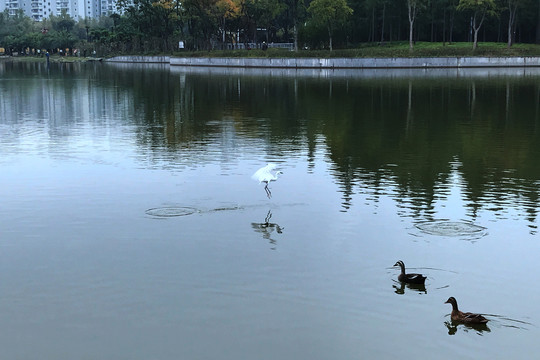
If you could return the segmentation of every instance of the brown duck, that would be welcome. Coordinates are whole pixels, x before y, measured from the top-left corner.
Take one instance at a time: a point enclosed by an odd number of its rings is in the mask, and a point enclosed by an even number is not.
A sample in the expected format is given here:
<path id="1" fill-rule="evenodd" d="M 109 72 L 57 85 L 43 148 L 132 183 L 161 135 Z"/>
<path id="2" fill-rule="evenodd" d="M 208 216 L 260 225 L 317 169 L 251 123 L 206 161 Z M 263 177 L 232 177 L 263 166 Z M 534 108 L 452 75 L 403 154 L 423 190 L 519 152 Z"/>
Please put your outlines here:
<path id="1" fill-rule="evenodd" d="M 394 266 L 400 266 L 401 270 L 401 274 L 398 276 L 398 280 L 401 282 L 413 284 L 424 284 L 426 279 L 426 277 L 421 274 L 413 273 L 406 274 L 405 271 L 405 266 L 402 260 L 395 262 Z"/>
<path id="2" fill-rule="evenodd" d="M 469 324 L 484 324 L 489 321 L 483 315 L 467 312 L 463 312 L 458 309 L 457 301 L 454 297 L 450 297 L 445 303 L 448 303 L 452 305 L 451 320 L 455 322 L 459 322 Z"/>

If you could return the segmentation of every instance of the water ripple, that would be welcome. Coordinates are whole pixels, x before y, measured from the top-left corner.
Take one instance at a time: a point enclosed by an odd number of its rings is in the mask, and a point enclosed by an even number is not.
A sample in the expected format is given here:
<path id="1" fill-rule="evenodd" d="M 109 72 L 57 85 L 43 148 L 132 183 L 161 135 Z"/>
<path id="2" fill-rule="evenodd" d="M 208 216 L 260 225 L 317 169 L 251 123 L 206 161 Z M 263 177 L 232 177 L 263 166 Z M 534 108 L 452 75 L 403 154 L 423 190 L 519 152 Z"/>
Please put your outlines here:
<path id="1" fill-rule="evenodd" d="M 452 237 L 461 237 L 468 238 L 471 240 L 479 239 L 487 234 L 487 228 L 475 224 L 471 222 L 463 221 L 451 221 L 447 219 L 429 221 L 421 222 L 415 224 L 415 227 L 422 232 L 430 235 Z"/>

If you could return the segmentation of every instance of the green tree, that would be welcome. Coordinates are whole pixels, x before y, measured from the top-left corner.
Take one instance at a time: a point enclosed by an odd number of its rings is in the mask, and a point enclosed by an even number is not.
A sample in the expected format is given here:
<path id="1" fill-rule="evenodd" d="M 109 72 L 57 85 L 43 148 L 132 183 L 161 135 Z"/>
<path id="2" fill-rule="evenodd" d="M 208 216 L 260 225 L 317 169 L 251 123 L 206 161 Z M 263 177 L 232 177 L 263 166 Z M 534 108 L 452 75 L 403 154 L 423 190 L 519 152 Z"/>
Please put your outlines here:
<path id="1" fill-rule="evenodd" d="M 14 15 L 9 15 L 7 10 L 0 14 L 0 47 L 4 47 L 9 55 L 16 51 L 23 52 L 26 47 L 32 46 L 33 40 L 35 38 L 26 36 L 33 31 L 32 21 L 29 17 L 25 16 L 23 10 L 19 9 Z"/>
<path id="2" fill-rule="evenodd" d="M 446 40 L 450 43 L 454 42 L 453 41 L 454 23 L 457 4 L 457 0 L 444 0 L 441 4 L 443 7 L 444 20 L 443 29 L 443 44 Z M 446 32 L 447 22 L 446 17 L 448 13 L 448 30 Z M 448 35 L 446 35 L 448 31 Z"/>
<path id="3" fill-rule="evenodd" d="M 458 10 L 472 12 L 472 22 L 471 26 L 474 33 L 473 36 L 473 50 L 476 50 L 478 45 L 478 33 L 487 15 L 492 16 L 497 15 L 497 7 L 494 0 L 460 0 L 457 8 Z"/>
<path id="4" fill-rule="evenodd" d="M 74 28 L 75 22 L 68 14 L 66 9 L 63 9 L 60 15 L 58 16 L 51 15 L 50 19 L 52 27 L 55 31 L 65 31 L 69 32 L 70 31 Z"/>
<path id="5" fill-rule="evenodd" d="M 363 0 L 361 1 L 357 1 L 357 3 L 361 3 L 361 7 L 366 13 L 366 18 L 370 18 L 369 25 L 369 32 L 368 41 L 380 41 L 382 44 L 385 40 L 385 33 L 387 14 L 388 10 L 394 6 L 395 6 L 394 1 L 390 0 Z M 377 34 L 378 30 L 380 30 L 380 38 Z"/>
<path id="6" fill-rule="evenodd" d="M 65 30 L 61 30 L 63 31 L 57 31 L 52 34 L 52 48 L 67 49 L 65 48 L 73 49 L 74 46 L 78 39 L 70 32 Z"/>
<path id="7" fill-rule="evenodd" d="M 249 0 L 252 2 L 256 15 L 255 20 L 257 25 L 264 27 L 266 35 L 266 41 L 269 42 L 269 33 L 272 26 L 273 22 L 276 18 L 284 9 L 284 4 L 277 0 Z"/>
<path id="8" fill-rule="evenodd" d="M 216 4 L 218 0 L 185 0 L 182 4 L 184 21 L 186 22 L 189 35 L 189 41 L 195 49 L 200 49 L 205 48 L 209 50 L 212 48 L 211 42 L 212 38 L 218 34 L 220 20 L 217 15 Z"/>
<path id="9" fill-rule="evenodd" d="M 376 14 L 377 9 L 380 4 L 379 0 L 366 0 L 362 1 L 363 4 L 363 8 L 365 9 L 366 13 L 371 20 L 370 21 L 368 41 L 376 41 Z M 384 24 L 382 27 L 384 28 Z M 370 13 L 369 15 L 367 14 Z"/>
<path id="10" fill-rule="evenodd" d="M 333 35 L 336 29 L 337 28 L 344 25 L 348 18 L 352 15 L 353 11 L 347 4 L 346 0 L 313 0 L 309 6 L 307 11 L 312 15 L 312 20 L 316 24 L 326 27 L 329 39 L 329 48 L 331 52 L 333 49 Z"/>
<path id="11" fill-rule="evenodd" d="M 540 0 L 538 0 L 538 12 L 536 28 L 536 43 L 539 44 L 540 44 Z"/>
<path id="12" fill-rule="evenodd" d="M 174 32 L 176 20 L 179 20 L 178 11 L 180 5 L 179 1 L 175 0 L 158 0 L 153 2 L 152 3 L 152 10 L 153 16 L 157 22 L 155 25 L 161 29 L 156 33 L 163 41 L 163 49 L 166 51 L 171 50 L 170 45 L 170 38 Z"/>
<path id="13" fill-rule="evenodd" d="M 8 31 L 8 27 L 10 22 L 9 13 L 8 9 L 5 9 L 4 11 L 0 13 L 0 47 L 4 47 L 7 48 L 6 44 L 6 40 L 7 36 L 9 36 L 10 32 Z"/>
<path id="14" fill-rule="evenodd" d="M 242 13 L 244 17 L 244 24 L 245 30 L 249 37 L 255 42 L 257 42 L 257 29 L 265 28 L 265 33 L 266 41 L 268 41 L 270 32 L 274 26 L 275 19 L 284 10 L 284 5 L 282 1 L 278 0 L 242 0 Z"/>
<path id="15" fill-rule="evenodd" d="M 145 51 L 167 51 L 171 50 L 171 37 L 174 33 L 180 21 L 180 2 L 175 0 L 133 0 L 133 3 L 122 1 L 118 1 L 118 6 L 125 11 L 128 23 L 123 23 L 122 18 L 113 20 L 113 28 L 117 26 L 124 32 L 122 35 L 132 34 L 132 43 L 137 43 L 137 46 L 133 45 L 133 51 L 140 47 Z"/>
<path id="16" fill-rule="evenodd" d="M 507 47 L 509 48 L 513 45 L 514 36 L 513 36 L 516 17 L 519 8 L 521 8 L 524 4 L 524 0 L 505 0 L 506 2 L 507 8 L 509 15 L 507 30 Z"/>
<path id="17" fill-rule="evenodd" d="M 227 28 L 227 24 L 232 21 L 236 19 L 240 14 L 240 6 L 238 2 L 231 0 L 217 0 L 215 7 L 215 16 L 219 19 L 221 34 L 221 38 L 223 46 L 225 46 L 226 40 Z"/>
<path id="18" fill-rule="evenodd" d="M 426 4 L 426 0 L 407 0 L 408 15 L 409 27 L 409 48 L 412 52 L 414 45 L 413 35 L 414 33 L 414 25 L 418 14 L 421 9 L 424 8 Z"/>
<path id="19" fill-rule="evenodd" d="M 285 9 L 283 13 L 285 16 L 285 33 L 287 33 L 290 27 L 292 28 L 293 36 L 294 47 L 294 51 L 298 51 L 298 40 L 299 26 L 300 22 L 304 20 L 306 16 L 307 9 L 304 0 L 283 0 Z"/>

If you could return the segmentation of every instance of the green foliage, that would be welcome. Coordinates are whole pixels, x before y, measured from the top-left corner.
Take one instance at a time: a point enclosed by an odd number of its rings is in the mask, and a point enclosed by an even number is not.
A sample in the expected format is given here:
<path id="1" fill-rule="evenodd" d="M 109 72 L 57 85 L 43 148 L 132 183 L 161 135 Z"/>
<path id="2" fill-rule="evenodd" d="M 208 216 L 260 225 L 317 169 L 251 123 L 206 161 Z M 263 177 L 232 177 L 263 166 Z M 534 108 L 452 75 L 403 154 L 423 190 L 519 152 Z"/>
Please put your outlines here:
<path id="1" fill-rule="evenodd" d="M 71 33 L 70 32 L 65 30 L 61 30 L 54 33 L 53 32 L 51 48 L 67 49 L 66 48 L 72 49 L 74 46 L 77 40 L 75 36 Z"/>
<path id="2" fill-rule="evenodd" d="M 329 46 L 331 52 L 333 48 L 333 35 L 338 27 L 343 26 L 352 14 L 354 10 L 348 6 L 346 0 L 313 0 L 309 6 L 308 11 L 312 16 L 312 22 L 317 26 L 322 26 L 326 28 L 329 38 Z"/>
<path id="3" fill-rule="evenodd" d="M 89 52 L 97 51 L 100 56 L 111 54 L 126 54 L 171 53 L 178 50 L 176 45 L 181 39 L 189 50 L 216 50 L 239 45 L 251 45 L 265 41 L 294 43 L 294 49 L 338 49 L 337 53 L 343 53 L 345 48 L 354 48 L 350 56 L 364 56 L 367 48 L 364 44 L 381 45 L 370 48 L 370 54 L 386 54 L 388 48 L 391 53 L 401 54 L 404 41 L 416 47 L 408 56 L 416 56 L 423 51 L 423 40 L 437 44 L 443 40 L 445 46 L 438 48 L 434 53 L 451 53 L 458 48 L 447 43 L 471 41 L 474 49 L 480 40 L 484 48 L 487 42 L 502 42 L 511 39 L 527 43 L 540 42 L 540 7 L 539 0 L 182 0 L 120 0 L 116 3 L 122 11 L 107 17 L 75 21 L 65 12 L 37 23 L 26 17 L 22 11 L 10 16 L 8 10 L 0 14 L 0 47 L 6 48 L 8 53 L 35 48 L 49 49 L 78 47 Z M 238 51 L 243 56 L 274 56 L 278 50 L 270 49 L 265 53 Z M 474 38 L 470 38 L 471 17 L 473 21 Z M 290 56 L 303 56 L 307 53 L 301 50 Z M 321 50 L 320 56 L 335 56 Z"/>
<path id="4" fill-rule="evenodd" d="M 475 12 L 491 12 L 492 16 L 496 14 L 495 10 L 497 6 L 494 0 L 460 0 L 457 9 L 460 10 L 469 10 Z"/>
<path id="5" fill-rule="evenodd" d="M 313 0 L 308 8 L 308 12 L 312 15 L 312 20 L 314 23 L 333 28 L 340 25 L 343 25 L 349 17 L 353 13 L 353 9 L 348 6 L 346 0 Z"/>
<path id="6" fill-rule="evenodd" d="M 69 32 L 70 31 L 74 28 L 75 22 L 67 13 L 68 12 L 64 9 L 63 9 L 60 16 L 57 16 L 51 15 L 50 20 L 53 29 L 57 31 L 65 31 Z"/>
<path id="7" fill-rule="evenodd" d="M 407 0 L 408 15 L 409 25 L 409 50 L 412 51 L 414 42 L 413 40 L 414 28 L 415 23 L 419 12 L 424 9 L 427 5 L 427 0 Z"/>
<path id="8" fill-rule="evenodd" d="M 214 0 L 201 1 L 203 0 L 186 0 L 183 4 L 183 17 L 188 29 L 188 35 L 186 39 L 192 48 L 201 49 L 211 49 L 211 44 L 212 36 L 217 34 L 219 29 L 219 20 L 215 13 L 218 13 L 216 6 L 217 2 Z"/>
<path id="9" fill-rule="evenodd" d="M 282 11 L 284 11 L 285 7 L 284 3 L 278 0 L 247 0 L 246 5 L 252 15 L 255 22 L 257 26 L 265 29 L 266 37 L 266 41 L 270 40 L 269 39 L 269 32 L 274 30 L 275 31 L 273 22 Z"/>
<path id="10" fill-rule="evenodd" d="M 473 49 L 474 51 L 477 47 L 478 41 L 478 33 L 485 20 L 486 16 L 496 16 L 498 11 L 497 5 L 494 0 L 460 0 L 457 9 L 463 11 L 468 11 L 473 13 L 472 20 L 472 27 L 474 32 Z"/>

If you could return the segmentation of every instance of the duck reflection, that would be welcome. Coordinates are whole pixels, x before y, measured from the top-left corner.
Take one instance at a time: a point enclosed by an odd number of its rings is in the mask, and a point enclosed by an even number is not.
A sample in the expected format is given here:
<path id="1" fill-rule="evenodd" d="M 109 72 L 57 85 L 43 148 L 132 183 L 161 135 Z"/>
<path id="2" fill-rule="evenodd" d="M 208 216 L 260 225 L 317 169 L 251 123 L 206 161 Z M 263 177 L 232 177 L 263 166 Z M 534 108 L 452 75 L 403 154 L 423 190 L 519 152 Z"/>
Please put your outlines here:
<path id="1" fill-rule="evenodd" d="M 264 220 L 264 222 L 260 223 L 253 223 L 251 224 L 253 228 L 256 232 L 261 233 L 263 238 L 269 241 L 272 250 L 276 250 L 276 241 L 277 240 L 273 239 L 274 232 L 281 235 L 284 228 L 280 226 L 276 223 L 271 223 L 272 214 L 271 210 L 269 210 Z"/>
<path id="2" fill-rule="evenodd" d="M 459 322 L 449 321 L 445 321 L 444 324 L 447 327 L 449 336 L 450 335 L 455 335 L 458 330 L 458 328 L 465 332 L 474 331 L 479 335 L 480 335 L 484 332 L 489 332 L 491 331 L 489 327 L 485 323 L 481 324 L 466 324 Z"/>
<path id="3" fill-rule="evenodd" d="M 425 284 L 414 284 L 399 282 L 393 281 L 396 283 L 393 285 L 394 291 L 396 294 L 401 295 L 405 294 L 405 288 L 406 288 L 411 291 L 420 293 L 427 294 L 427 290 L 426 289 Z"/>

